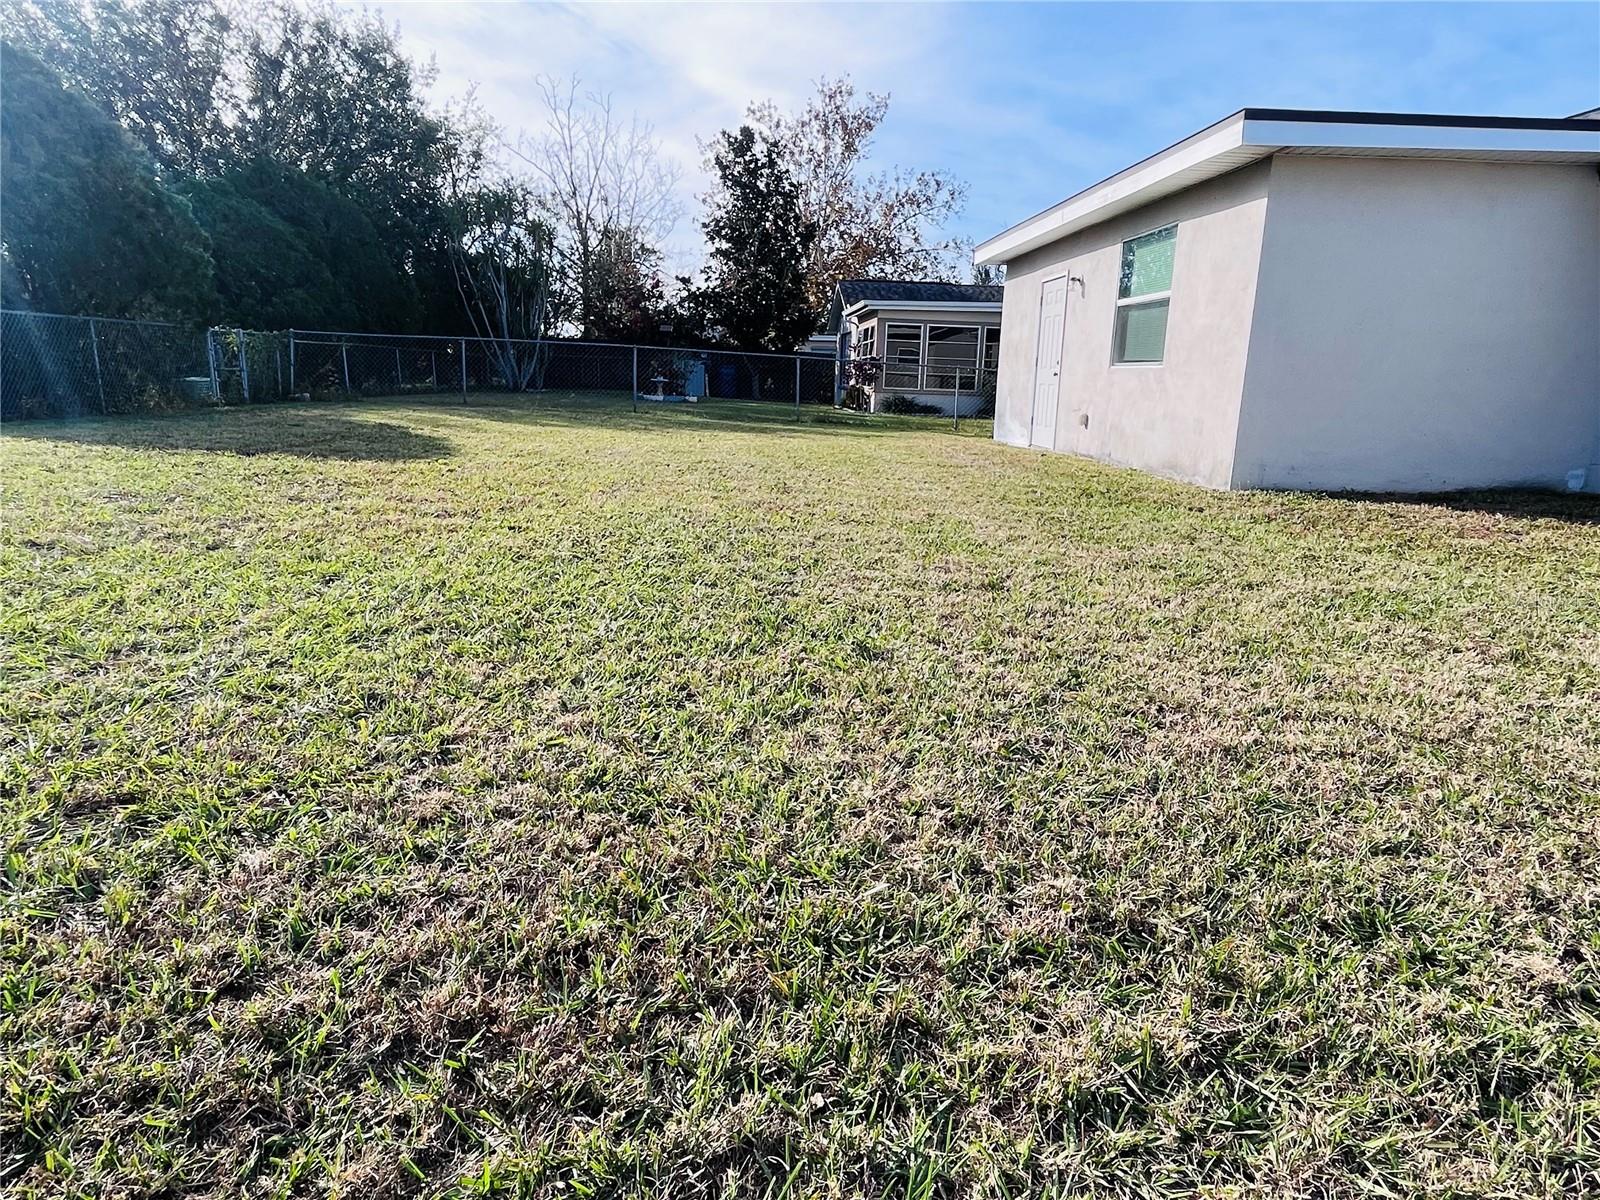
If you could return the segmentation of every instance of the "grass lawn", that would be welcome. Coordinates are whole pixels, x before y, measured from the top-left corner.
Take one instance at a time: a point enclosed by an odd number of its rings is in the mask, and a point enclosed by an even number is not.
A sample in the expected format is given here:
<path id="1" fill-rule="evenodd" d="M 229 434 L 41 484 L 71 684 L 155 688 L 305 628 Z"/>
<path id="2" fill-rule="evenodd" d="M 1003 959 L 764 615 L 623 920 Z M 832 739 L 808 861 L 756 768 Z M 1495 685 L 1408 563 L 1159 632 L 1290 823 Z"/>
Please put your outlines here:
<path id="1" fill-rule="evenodd" d="M 1438 504 L 1205 492 L 1090 463 L 993 445 L 985 427 L 741 407 L 473 404 L 413 399 L 10 427 L 1 441 L 0 630 L 0 1190 L 19 1195 L 838 1195 L 1579 1196 L 1600 1187 L 1600 507 L 1593 498 L 1481 497 Z"/>

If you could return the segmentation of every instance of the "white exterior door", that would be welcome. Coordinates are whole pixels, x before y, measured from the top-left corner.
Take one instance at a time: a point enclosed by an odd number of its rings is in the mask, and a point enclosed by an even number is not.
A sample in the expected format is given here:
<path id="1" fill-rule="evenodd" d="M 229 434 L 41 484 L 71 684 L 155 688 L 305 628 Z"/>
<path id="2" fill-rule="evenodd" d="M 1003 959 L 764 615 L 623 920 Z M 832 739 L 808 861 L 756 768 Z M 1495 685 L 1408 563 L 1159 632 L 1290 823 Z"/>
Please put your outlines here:
<path id="1" fill-rule="evenodd" d="M 1043 282 L 1041 292 L 1033 402 L 1029 443 L 1034 447 L 1054 448 L 1063 340 L 1063 322 L 1066 298 L 1066 277 L 1060 277 Z"/>

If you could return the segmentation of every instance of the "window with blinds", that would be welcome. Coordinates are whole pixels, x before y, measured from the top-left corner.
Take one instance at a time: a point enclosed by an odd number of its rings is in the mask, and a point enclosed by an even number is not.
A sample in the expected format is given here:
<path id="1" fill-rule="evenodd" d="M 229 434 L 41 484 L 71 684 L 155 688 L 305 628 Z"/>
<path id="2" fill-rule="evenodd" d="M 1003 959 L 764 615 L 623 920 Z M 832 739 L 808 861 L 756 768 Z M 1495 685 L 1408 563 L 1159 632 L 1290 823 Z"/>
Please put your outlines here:
<path id="1" fill-rule="evenodd" d="M 1176 224 L 1123 242 L 1113 345 L 1113 361 L 1117 363 L 1158 363 L 1163 362 L 1176 240 Z"/>

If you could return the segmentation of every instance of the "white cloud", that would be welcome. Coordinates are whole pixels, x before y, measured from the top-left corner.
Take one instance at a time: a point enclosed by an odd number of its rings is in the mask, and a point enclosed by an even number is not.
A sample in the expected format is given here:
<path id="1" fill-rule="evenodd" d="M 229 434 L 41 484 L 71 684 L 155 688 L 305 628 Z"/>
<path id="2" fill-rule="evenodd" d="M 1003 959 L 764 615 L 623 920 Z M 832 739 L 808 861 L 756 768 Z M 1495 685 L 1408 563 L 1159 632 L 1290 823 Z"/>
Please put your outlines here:
<path id="1" fill-rule="evenodd" d="M 402 43 L 415 57 L 434 57 L 438 70 L 435 100 L 459 96 L 473 86 L 489 112 L 512 136 L 542 125 L 536 77 L 579 77 L 585 88 L 611 93 L 620 113 L 636 112 L 654 126 L 665 152 L 684 172 L 680 195 L 685 215 L 667 248 L 674 269 L 688 269 L 698 256 L 697 197 L 706 186 L 697 142 L 738 121 L 748 103 L 770 98 L 789 108 L 801 103 L 819 77 L 849 74 L 861 85 L 879 90 L 918 73 L 919 65 L 935 59 L 947 26 L 943 9 L 896 5 L 769 4 L 469 4 L 411 3 L 384 6 L 385 16 L 400 25 Z"/>
<path id="2" fill-rule="evenodd" d="M 818 77 L 849 74 L 859 88 L 892 94 L 892 108 L 875 146 L 875 166 L 944 169 L 971 184 L 967 210 L 953 231 L 978 240 L 1247 104 L 1294 106 L 1567 113 L 1593 103 L 1596 28 L 1572 5 L 1074 4 L 389 4 L 410 53 L 437 58 L 441 101 L 477 83 L 486 108 L 512 132 L 540 124 L 536 76 L 577 77 L 654 125 L 668 155 L 682 167 L 684 220 L 666 248 L 675 269 L 692 265 L 699 253 L 696 195 L 706 187 L 697 142 L 738 121 L 748 102 L 770 98 L 789 108 L 802 101 Z"/>

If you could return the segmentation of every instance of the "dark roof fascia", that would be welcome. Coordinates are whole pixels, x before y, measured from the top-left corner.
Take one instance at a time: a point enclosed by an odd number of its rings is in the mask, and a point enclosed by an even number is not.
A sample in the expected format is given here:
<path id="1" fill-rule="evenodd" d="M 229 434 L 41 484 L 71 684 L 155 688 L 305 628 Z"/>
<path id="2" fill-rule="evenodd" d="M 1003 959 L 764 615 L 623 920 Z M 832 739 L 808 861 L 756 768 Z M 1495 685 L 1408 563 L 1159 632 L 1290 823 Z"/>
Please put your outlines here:
<path id="1" fill-rule="evenodd" d="M 1590 131 L 1600 130 L 1600 119 L 1496 116 L 1379 112 L 1344 110 L 1313 110 L 1246 107 L 1231 116 L 1242 116 L 1247 120 L 1262 120 L 1315 123 L 1336 123 L 1457 128 L 1491 128 Z"/>

